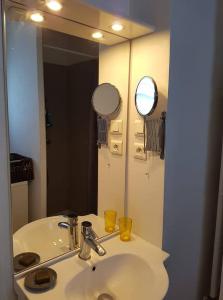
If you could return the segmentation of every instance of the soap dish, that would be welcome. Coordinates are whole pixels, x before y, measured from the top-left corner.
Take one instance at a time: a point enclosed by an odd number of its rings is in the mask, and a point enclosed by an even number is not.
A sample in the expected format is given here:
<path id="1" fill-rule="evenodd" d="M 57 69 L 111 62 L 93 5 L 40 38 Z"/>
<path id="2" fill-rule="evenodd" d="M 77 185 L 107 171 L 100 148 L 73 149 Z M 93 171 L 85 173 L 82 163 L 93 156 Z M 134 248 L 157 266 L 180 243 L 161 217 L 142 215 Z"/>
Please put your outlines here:
<path id="1" fill-rule="evenodd" d="M 57 274 L 53 269 L 44 267 L 43 268 L 39 268 L 35 270 L 28 273 L 25 278 L 24 285 L 27 290 L 31 292 L 44 292 L 49 290 L 50 289 L 54 288 L 54 287 L 56 284 Z"/>
<path id="2" fill-rule="evenodd" d="M 24 270 L 39 263 L 40 261 L 40 257 L 38 254 L 31 252 L 23 252 L 25 253 L 21 253 L 15 256 L 13 260 L 14 267 L 14 271 L 17 272 L 23 271 Z"/>

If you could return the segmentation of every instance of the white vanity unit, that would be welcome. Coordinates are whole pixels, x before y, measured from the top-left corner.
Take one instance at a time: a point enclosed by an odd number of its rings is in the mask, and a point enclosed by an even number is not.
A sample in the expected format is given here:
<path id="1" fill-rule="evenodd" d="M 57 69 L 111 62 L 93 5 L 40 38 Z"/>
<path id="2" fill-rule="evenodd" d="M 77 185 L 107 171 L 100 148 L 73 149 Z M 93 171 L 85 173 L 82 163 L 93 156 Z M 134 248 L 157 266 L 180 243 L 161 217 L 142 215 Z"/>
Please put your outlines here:
<path id="1" fill-rule="evenodd" d="M 17 231 L 19 229 L 23 226 L 28 223 L 28 182 L 26 181 L 22 181 L 24 182 L 20 182 L 11 184 L 11 188 L 12 206 L 12 214 L 13 232 Z"/>

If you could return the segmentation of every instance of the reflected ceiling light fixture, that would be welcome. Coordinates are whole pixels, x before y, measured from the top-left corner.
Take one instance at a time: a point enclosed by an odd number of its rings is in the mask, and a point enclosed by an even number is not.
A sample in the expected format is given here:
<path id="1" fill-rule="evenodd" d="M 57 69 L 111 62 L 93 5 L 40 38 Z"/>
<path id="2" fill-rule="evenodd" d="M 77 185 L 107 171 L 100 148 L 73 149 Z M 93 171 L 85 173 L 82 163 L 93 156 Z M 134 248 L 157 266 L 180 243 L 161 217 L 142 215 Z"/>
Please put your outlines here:
<path id="1" fill-rule="evenodd" d="M 54 11 L 60 11 L 62 9 L 62 5 L 59 1 L 55 0 L 47 0 L 46 2 L 46 6 L 50 9 Z"/>
<path id="2" fill-rule="evenodd" d="M 40 23 L 44 21 L 44 16 L 39 12 L 32 12 L 30 15 L 30 19 L 35 22 Z"/>
<path id="3" fill-rule="evenodd" d="M 95 32 L 92 34 L 93 39 L 94 38 L 97 39 L 101 39 L 103 36 L 103 34 L 99 31 Z"/>
<path id="4" fill-rule="evenodd" d="M 116 22 L 111 25 L 113 26 L 111 26 L 114 31 L 118 32 L 123 30 L 123 25 L 121 23 L 117 22 Z"/>

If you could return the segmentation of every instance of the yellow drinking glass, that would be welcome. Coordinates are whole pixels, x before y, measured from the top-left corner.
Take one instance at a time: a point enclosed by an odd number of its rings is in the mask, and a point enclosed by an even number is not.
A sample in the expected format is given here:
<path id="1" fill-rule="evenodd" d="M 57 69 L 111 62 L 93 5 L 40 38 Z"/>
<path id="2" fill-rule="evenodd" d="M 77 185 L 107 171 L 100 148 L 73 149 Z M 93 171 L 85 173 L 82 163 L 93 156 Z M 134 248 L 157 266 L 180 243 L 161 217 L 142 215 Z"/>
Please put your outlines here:
<path id="1" fill-rule="evenodd" d="M 123 241 L 130 241 L 131 239 L 132 222 L 132 219 L 127 217 L 123 217 L 119 219 L 119 225 L 120 235 L 120 239 Z"/>
<path id="2" fill-rule="evenodd" d="M 104 212 L 105 224 L 105 231 L 111 233 L 113 233 L 115 230 L 116 222 L 117 212 L 113 210 L 107 210 Z"/>

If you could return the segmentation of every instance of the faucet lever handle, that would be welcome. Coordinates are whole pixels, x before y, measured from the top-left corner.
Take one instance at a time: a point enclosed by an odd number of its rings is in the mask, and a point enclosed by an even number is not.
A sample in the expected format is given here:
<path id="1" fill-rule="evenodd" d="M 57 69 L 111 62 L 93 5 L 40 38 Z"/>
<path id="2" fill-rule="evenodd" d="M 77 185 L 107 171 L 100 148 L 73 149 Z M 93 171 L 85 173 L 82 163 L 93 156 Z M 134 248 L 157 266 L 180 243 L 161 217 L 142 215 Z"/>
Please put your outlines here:
<path id="1" fill-rule="evenodd" d="M 99 237 L 93 229 L 91 229 L 91 234 L 93 239 L 98 239 Z"/>
<path id="2" fill-rule="evenodd" d="M 81 225 L 81 232 L 85 235 L 92 235 L 90 236 L 94 239 L 97 239 L 98 237 L 98 236 L 95 232 L 92 227 L 92 223 L 88 221 L 85 221 L 81 223 L 82 227 Z"/>
<path id="3" fill-rule="evenodd" d="M 91 248 L 100 256 L 102 256 L 106 254 L 106 253 L 105 249 L 101 246 L 97 240 L 97 236 L 93 229 L 92 228 L 92 223 L 87 221 L 85 221 L 81 223 L 81 243 L 79 256 L 81 259 L 86 260 L 90 258 L 90 254 Z"/>
<path id="4" fill-rule="evenodd" d="M 88 221 L 83 221 L 81 224 L 81 231 L 83 235 L 88 235 L 92 234 L 92 223 Z"/>
<path id="5" fill-rule="evenodd" d="M 88 221 L 84 221 L 81 223 L 83 229 L 84 228 L 88 228 L 92 227 L 92 223 Z"/>

